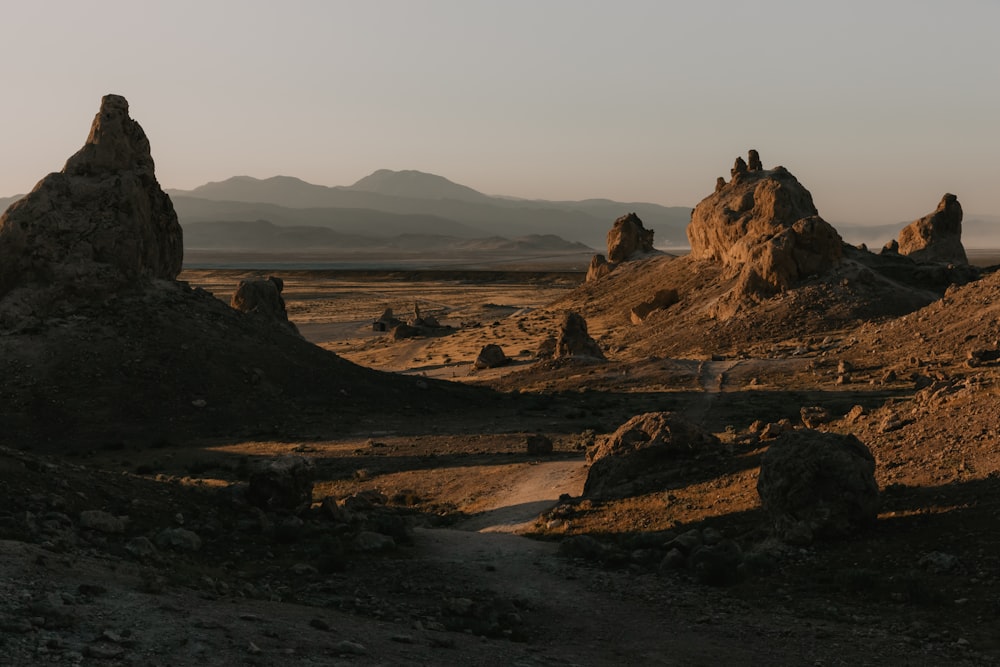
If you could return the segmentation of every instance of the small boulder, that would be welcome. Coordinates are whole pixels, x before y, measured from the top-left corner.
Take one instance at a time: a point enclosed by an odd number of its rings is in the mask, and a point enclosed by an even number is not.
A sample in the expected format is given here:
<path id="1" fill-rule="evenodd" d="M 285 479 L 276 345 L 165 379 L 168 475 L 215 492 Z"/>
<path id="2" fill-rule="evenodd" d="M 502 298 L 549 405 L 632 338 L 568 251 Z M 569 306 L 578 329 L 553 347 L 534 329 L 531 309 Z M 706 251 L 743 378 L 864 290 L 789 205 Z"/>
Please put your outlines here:
<path id="1" fill-rule="evenodd" d="M 770 520 L 777 537 L 789 543 L 806 544 L 817 538 L 844 538 L 875 521 L 879 506 L 878 487 L 874 477 L 875 461 L 869 449 L 854 436 L 808 430 L 799 430 L 782 433 L 762 456 L 757 488 L 763 508 Z"/>
<path id="2" fill-rule="evenodd" d="M 284 457 L 263 464 L 250 475 L 247 499 L 254 506 L 266 511 L 282 511 L 297 512 L 310 507 L 312 500 L 313 483 L 308 467 L 308 461 L 300 457 Z"/>
<path id="3" fill-rule="evenodd" d="M 547 455 L 553 453 L 553 443 L 551 439 L 541 434 L 529 434 L 525 440 L 525 444 L 526 452 L 530 455 Z"/>
<path id="4" fill-rule="evenodd" d="M 480 370 L 500 367 L 509 364 L 511 360 L 507 357 L 499 345 L 490 343 L 484 346 L 479 353 L 474 363 L 474 367 Z"/>

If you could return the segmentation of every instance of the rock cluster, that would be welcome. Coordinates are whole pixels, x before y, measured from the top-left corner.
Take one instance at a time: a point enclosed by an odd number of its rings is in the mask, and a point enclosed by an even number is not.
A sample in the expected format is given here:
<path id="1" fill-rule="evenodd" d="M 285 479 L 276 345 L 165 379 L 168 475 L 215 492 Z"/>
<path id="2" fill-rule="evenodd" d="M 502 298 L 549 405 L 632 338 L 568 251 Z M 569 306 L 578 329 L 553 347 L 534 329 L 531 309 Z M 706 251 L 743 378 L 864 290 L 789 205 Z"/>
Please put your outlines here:
<path id="1" fill-rule="evenodd" d="M 62 171 L 45 176 L 28 195 L 11 206 L 0 219 L 0 299 L 18 287 L 50 290 L 50 301 L 66 290 L 76 295 L 91 293 L 102 296 L 115 288 L 152 279 L 176 279 L 183 259 L 182 231 L 171 201 L 157 183 L 148 139 L 139 124 L 129 117 L 127 100 L 117 95 L 105 95 L 84 146 L 67 161 Z"/>
<path id="2" fill-rule="evenodd" d="M 967 255 L 961 241 L 963 210 L 955 194 L 945 193 L 935 211 L 911 223 L 900 232 L 897 251 L 919 262 L 932 262 L 968 264 Z"/>
<path id="3" fill-rule="evenodd" d="M 613 433 L 602 438 L 587 451 L 587 459 L 591 464 L 583 494 L 588 497 L 613 497 L 648 490 L 656 484 L 656 479 L 671 462 L 715 453 L 720 444 L 717 438 L 678 414 L 669 412 L 652 412 L 635 416 L 623 424 Z"/>
<path id="4" fill-rule="evenodd" d="M 757 488 L 764 511 L 769 517 L 777 537 L 792 544 L 808 544 L 816 538 L 844 538 L 875 521 L 879 506 L 878 487 L 874 477 L 875 461 L 869 449 L 854 436 L 803 429 L 782 433 L 762 456 Z"/>
<path id="5" fill-rule="evenodd" d="M 716 191 L 700 202 L 694 210 L 687 230 L 692 259 L 719 262 L 726 270 L 726 275 L 739 278 L 729 301 L 758 300 L 789 288 L 808 276 L 824 273 L 840 263 L 842 256 L 842 241 L 837 231 L 820 217 L 808 190 L 785 168 L 763 169 L 756 151 L 751 151 L 749 165 L 738 157 L 729 183 L 717 184 Z"/>

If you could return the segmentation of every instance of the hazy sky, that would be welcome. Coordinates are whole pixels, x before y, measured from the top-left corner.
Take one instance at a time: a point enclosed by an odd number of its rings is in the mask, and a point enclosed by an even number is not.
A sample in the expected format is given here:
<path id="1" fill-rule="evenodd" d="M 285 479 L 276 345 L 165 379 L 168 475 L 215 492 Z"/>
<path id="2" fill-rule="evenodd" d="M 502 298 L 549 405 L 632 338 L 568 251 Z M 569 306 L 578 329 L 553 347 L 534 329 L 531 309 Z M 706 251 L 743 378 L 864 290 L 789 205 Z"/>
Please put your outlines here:
<path id="1" fill-rule="evenodd" d="M 0 196 L 25 192 L 82 145 L 103 93 L 123 94 L 150 138 L 162 186 L 187 188 L 241 174 L 263 177 L 284 174 L 327 185 L 348 185 L 378 168 L 427 170 L 487 193 L 551 199 L 608 198 L 692 206 L 713 190 L 716 176 L 727 175 L 735 157 L 755 147 L 768 167 L 783 163 L 810 189 L 821 214 L 832 223 L 884 223 L 910 220 L 932 210 L 946 190 L 957 194 L 967 213 L 1000 213 L 1000 129 L 1000 3 L 995 0 L 734 1 L 432 0 L 83 2 L 6 2 L 0 48 L 5 94 L 0 110 Z"/>

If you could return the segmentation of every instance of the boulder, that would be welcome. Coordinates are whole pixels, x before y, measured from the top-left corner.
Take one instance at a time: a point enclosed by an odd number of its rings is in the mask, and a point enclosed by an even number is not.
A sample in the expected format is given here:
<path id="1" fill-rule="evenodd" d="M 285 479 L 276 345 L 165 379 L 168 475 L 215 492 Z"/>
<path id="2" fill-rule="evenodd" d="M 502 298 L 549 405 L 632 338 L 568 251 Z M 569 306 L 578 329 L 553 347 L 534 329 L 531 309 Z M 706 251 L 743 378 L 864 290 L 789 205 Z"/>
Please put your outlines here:
<path id="1" fill-rule="evenodd" d="M 635 416 L 620 426 L 615 432 L 602 438 L 587 451 L 587 459 L 591 464 L 583 494 L 589 497 L 613 497 L 654 490 L 661 478 L 678 461 L 716 452 L 721 442 L 714 436 L 678 414 L 669 412 L 653 412 Z"/>
<path id="2" fill-rule="evenodd" d="M 820 217 L 808 190 L 785 168 L 763 169 L 755 151 L 750 155 L 751 169 L 739 158 L 732 171 L 733 178 L 699 203 L 694 210 L 687 231 L 693 259 L 710 261 L 723 265 L 725 277 L 737 277 L 730 301 L 750 300 L 756 301 L 791 287 L 808 276 L 822 274 L 841 263 L 843 243 L 837 231 Z"/>
<path id="3" fill-rule="evenodd" d="M 664 289 L 658 291 L 652 299 L 641 303 L 632 308 L 630 312 L 630 318 L 633 324 L 639 325 L 651 314 L 655 311 L 663 309 L 675 304 L 679 301 L 679 296 L 676 289 Z"/>
<path id="4" fill-rule="evenodd" d="M 653 230 L 645 228 L 640 218 L 634 213 L 629 213 L 615 220 L 612 229 L 608 232 L 607 241 L 608 250 L 607 259 L 613 264 L 628 260 L 640 255 L 653 252 Z"/>
<path id="5" fill-rule="evenodd" d="M 300 457 L 283 457 L 276 460 L 260 464 L 250 475 L 247 496 L 249 503 L 265 511 L 298 512 L 309 507 L 312 501 L 313 482 L 310 474 L 308 461 Z"/>
<path id="6" fill-rule="evenodd" d="M 879 506 L 878 487 L 874 477 L 875 461 L 869 449 L 854 436 L 803 429 L 782 433 L 762 456 L 757 488 L 763 507 L 778 538 L 793 544 L 807 544 L 818 538 L 844 538 L 875 521 Z"/>
<path id="7" fill-rule="evenodd" d="M 481 370 L 483 369 L 496 368 L 510 363 L 510 359 L 505 354 L 500 346 L 496 344 L 487 344 L 481 350 L 474 363 L 474 367 Z"/>
<path id="8" fill-rule="evenodd" d="M 236 291 L 231 298 L 230 306 L 240 312 L 262 316 L 267 320 L 277 322 L 298 335 L 298 330 L 288 317 L 285 303 L 281 295 L 283 288 L 283 282 L 281 278 L 271 276 L 262 280 L 244 280 L 239 283 Z"/>
<path id="9" fill-rule="evenodd" d="M 49 291 L 47 301 L 59 300 L 59 293 L 91 294 L 93 300 L 106 298 L 107 290 L 155 279 L 175 279 L 181 269 L 183 256 L 182 231 L 172 204 L 156 180 L 149 142 L 140 125 L 129 117 L 127 100 L 119 95 L 105 95 L 84 146 L 67 161 L 62 171 L 45 176 L 27 196 L 10 206 L 0 219 L 0 299 L 18 287 L 39 288 Z"/>
<path id="10" fill-rule="evenodd" d="M 946 193 L 935 210 L 931 213 L 911 223 L 901 231 L 898 243 L 898 252 L 920 262 L 934 262 L 960 264 L 968 264 L 967 255 L 961 241 L 963 210 L 955 194 Z"/>
<path id="11" fill-rule="evenodd" d="M 555 358 L 571 357 L 580 356 L 601 359 L 605 358 L 604 354 L 599 345 L 589 335 L 585 319 L 577 313 L 568 310 L 564 315 L 556 341 L 554 353 Z"/>
<path id="12" fill-rule="evenodd" d="M 530 455 L 547 455 L 553 453 L 553 443 L 551 439 L 544 435 L 538 433 L 526 435 L 525 444 L 526 453 Z"/>

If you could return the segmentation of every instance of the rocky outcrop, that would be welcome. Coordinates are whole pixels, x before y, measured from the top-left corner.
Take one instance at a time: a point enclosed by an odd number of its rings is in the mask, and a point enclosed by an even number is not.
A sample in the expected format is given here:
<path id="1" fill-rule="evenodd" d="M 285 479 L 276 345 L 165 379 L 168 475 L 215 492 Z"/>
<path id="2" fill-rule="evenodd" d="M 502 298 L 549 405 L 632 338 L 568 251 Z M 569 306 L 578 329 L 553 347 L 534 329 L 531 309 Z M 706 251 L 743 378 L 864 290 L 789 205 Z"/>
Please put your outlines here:
<path id="1" fill-rule="evenodd" d="M 878 487 L 874 477 L 875 461 L 869 449 L 854 436 L 803 429 L 785 432 L 776 439 L 762 457 L 757 487 L 763 508 L 769 517 L 776 535 L 784 541 L 795 544 L 808 544 L 816 538 L 845 538 L 876 520 L 879 504 Z"/>
<path id="2" fill-rule="evenodd" d="M 140 125 L 129 117 L 127 100 L 119 95 L 105 95 L 84 146 L 67 161 L 62 171 L 45 176 L 28 195 L 11 206 L 0 219 L 0 299 L 18 287 L 47 289 L 55 292 L 72 291 L 75 295 L 95 291 L 103 297 L 108 289 L 152 279 L 174 279 L 180 271 L 183 257 L 182 232 L 172 204 L 157 182 L 148 140 Z"/>
<path id="3" fill-rule="evenodd" d="M 608 252 L 607 257 L 611 263 L 617 263 L 631 259 L 639 255 L 652 252 L 654 231 L 645 228 L 640 218 L 634 213 L 629 213 L 616 219 L 607 237 Z"/>
<path id="4" fill-rule="evenodd" d="M 725 267 L 727 276 L 739 278 L 728 301 L 758 300 L 791 287 L 804 278 L 827 271 L 841 263 L 843 243 L 837 231 L 820 217 L 809 192 L 783 167 L 764 170 L 755 151 L 751 151 L 750 165 L 738 158 L 732 172 L 732 180 L 701 201 L 694 210 L 687 231 L 692 258 L 716 262 Z"/>
<path id="5" fill-rule="evenodd" d="M 298 335 L 298 330 L 288 318 L 285 302 L 281 295 L 283 288 L 283 279 L 271 276 L 262 280 L 244 280 L 240 282 L 230 301 L 231 307 L 240 312 L 257 315 L 278 323 Z"/>
<path id="6" fill-rule="evenodd" d="M 583 495 L 590 497 L 612 497 L 644 492 L 656 487 L 657 478 L 671 462 L 688 458 L 694 458 L 717 449 L 720 443 L 717 438 L 678 414 L 669 412 L 653 412 L 635 416 L 623 424 L 613 433 L 603 438 L 587 451 L 587 458 L 591 464 Z"/>
<path id="7" fill-rule="evenodd" d="M 658 291 L 651 300 L 639 304 L 632 308 L 630 312 L 630 318 L 633 324 L 639 325 L 655 311 L 664 309 L 678 302 L 679 296 L 676 289 L 664 289 Z"/>
<path id="8" fill-rule="evenodd" d="M 617 265 L 623 262 L 657 252 L 653 247 L 654 230 L 645 228 L 641 219 L 634 213 L 629 213 L 616 219 L 607 236 L 607 258 L 603 255 L 594 255 L 589 266 L 586 281 L 589 282 L 597 280 L 613 271 Z"/>
<path id="9" fill-rule="evenodd" d="M 607 275 L 613 270 L 614 266 L 608 262 L 605 256 L 601 254 L 597 254 L 593 256 L 589 266 L 585 281 L 590 282 L 597 280 Z"/>
<path id="10" fill-rule="evenodd" d="M 898 252 L 920 262 L 932 262 L 962 264 L 968 264 L 967 255 L 961 241 L 963 210 L 955 194 L 946 193 L 943 197 L 935 211 L 911 223 L 901 231 L 898 244 Z"/>
<path id="11" fill-rule="evenodd" d="M 599 359 L 605 359 L 603 351 L 593 338 L 589 335 L 585 319 L 576 312 L 568 311 L 564 315 L 556 341 L 553 358 L 576 357 L 589 357 Z"/>

